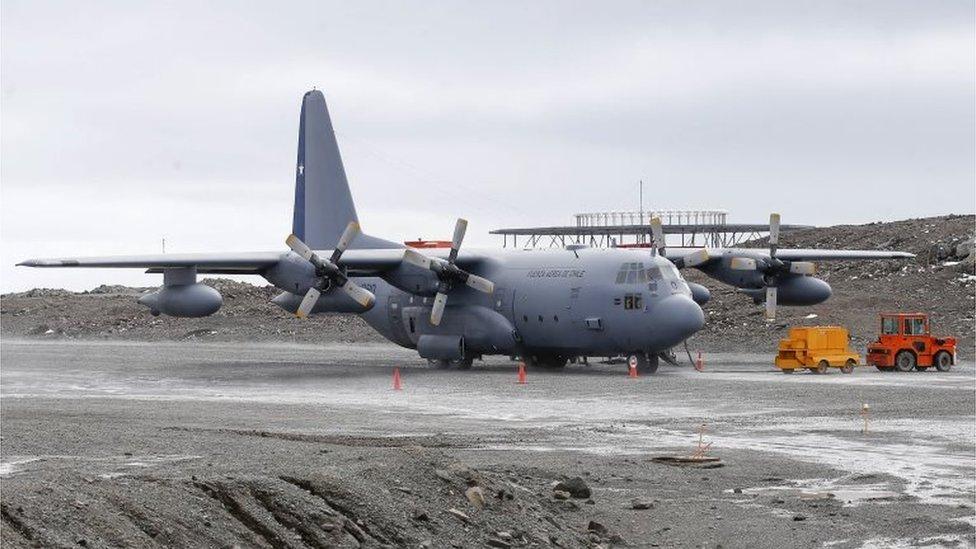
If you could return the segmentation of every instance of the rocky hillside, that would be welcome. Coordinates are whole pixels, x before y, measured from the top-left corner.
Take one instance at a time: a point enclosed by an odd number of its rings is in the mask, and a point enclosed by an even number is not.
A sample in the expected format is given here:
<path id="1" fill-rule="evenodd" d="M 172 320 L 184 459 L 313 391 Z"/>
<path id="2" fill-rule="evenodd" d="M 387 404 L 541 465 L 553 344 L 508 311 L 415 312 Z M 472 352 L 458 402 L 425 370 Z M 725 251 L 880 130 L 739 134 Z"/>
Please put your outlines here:
<path id="1" fill-rule="evenodd" d="M 847 261 L 818 263 L 817 275 L 831 284 L 834 294 L 828 301 L 813 307 L 779 307 L 777 322 L 769 324 L 765 321 L 762 305 L 754 305 L 749 298 L 692 270 L 685 273 L 689 279 L 705 284 L 713 293 L 713 299 L 705 308 L 707 319 L 706 328 L 688 344 L 707 349 L 737 348 L 775 351 L 778 338 L 784 337 L 789 325 L 841 325 L 850 329 L 855 345 L 861 349 L 878 334 L 878 312 L 928 312 L 931 316 L 932 329 L 940 335 L 952 335 L 960 338 L 959 353 L 965 357 L 972 357 L 974 348 L 974 309 L 976 305 L 976 273 L 974 269 L 973 236 L 976 217 L 969 215 L 914 219 L 894 222 L 839 226 L 790 232 L 781 236 L 781 247 L 857 249 L 892 249 L 914 253 L 918 256 L 912 261 Z M 762 248 L 768 245 L 764 239 L 748 245 Z"/>
<path id="2" fill-rule="evenodd" d="M 777 323 L 765 322 L 761 305 L 754 305 L 751 299 L 690 269 L 684 275 L 711 288 L 714 297 L 706 306 L 706 328 L 688 343 L 693 350 L 752 350 L 772 352 L 789 325 L 837 324 L 849 327 L 856 345 L 861 348 L 877 334 L 877 314 L 882 311 L 921 311 L 931 313 L 934 332 L 961 338 L 960 355 L 973 357 L 976 284 L 973 247 L 974 215 L 930 218 L 852 226 L 841 226 L 784 233 L 783 247 L 871 249 L 894 249 L 912 252 L 919 256 L 914 261 L 825 262 L 818 264 L 818 275 L 828 281 L 834 289 L 834 297 L 817 307 L 780 307 Z M 169 340 L 193 339 L 210 340 L 306 342 L 378 342 L 383 340 L 357 317 L 350 315 L 318 315 L 302 322 L 267 301 L 278 293 L 274 288 L 218 279 L 203 281 L 221 291 L 226 303 L 217 314 L 201 319 L 154 317 L 134 301 L 146 288 L 103 286 L 82 294 L 59 290 L 40 289 L 0 296 L 0 327 L 3 337 Z M 749 244 L 763 248 L 763 240 Z"/>

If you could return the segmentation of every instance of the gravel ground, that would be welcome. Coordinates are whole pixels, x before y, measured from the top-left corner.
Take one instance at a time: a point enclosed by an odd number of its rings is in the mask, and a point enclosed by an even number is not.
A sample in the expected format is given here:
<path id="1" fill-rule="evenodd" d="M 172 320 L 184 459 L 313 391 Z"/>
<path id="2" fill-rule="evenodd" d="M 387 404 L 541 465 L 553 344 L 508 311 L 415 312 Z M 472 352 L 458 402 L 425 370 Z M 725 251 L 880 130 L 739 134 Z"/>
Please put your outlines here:
<path id="1" fill-rule="evenodd" d="M 620 365 L 569 366 L 564 372 L 530 372 L 527 385 L 516 385 L 513 364 L 499 359 L 477 364 L 472 371 L 431 370 L 411 353 L 388 345 L 333 345 L 42 341 L 5 339 L 0 350 L 3 430 L 0 451 L 0 539 L 4 547 L 155 547 L 160 546 L 347 547 L 594 546 L 667 547 L 843 547 L 974 546 L 975 377 L 971 362 L 944 373 L 887 374 L 863 367 L 848 375 L 779 374 L 768 355 L 708 354 L 704 372 L 664 366 L 657 375 L 629 379 Z M 650 461 L 654 456 L 691 454 L 702 423 L 709 455 L 722 459 L 720 468 L 675 467 Z M 404 390 L 391 390 L 391 367 L 400 366 Z M 863 434 L 859 409 L 869 403 L 869 433 Z M 577 476 L 591 493 L 588 498 L 577 484 L 552 486 Z"/>

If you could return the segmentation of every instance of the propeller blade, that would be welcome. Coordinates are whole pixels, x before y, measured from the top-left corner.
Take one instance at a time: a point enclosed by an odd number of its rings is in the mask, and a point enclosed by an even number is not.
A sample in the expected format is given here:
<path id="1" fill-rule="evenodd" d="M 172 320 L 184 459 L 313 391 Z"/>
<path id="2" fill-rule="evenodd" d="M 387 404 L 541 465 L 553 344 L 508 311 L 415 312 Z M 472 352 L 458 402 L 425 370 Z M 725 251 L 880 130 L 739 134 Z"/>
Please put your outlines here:
<path id="1" fill-rule="evenodd" d="M 777 288 L 774 286 L 767 286 L 766 289 L 765 314 L 767 320 L 773 320 L 775 319 L 777 303 Z"/>
<path id="2" fill-rule="evenodd" d="M 813 275 L 816 271 L 816 265 L 811 262 L 807 262 L 799 261 L 797 262 L 791 262 L 789 266 L 789 272 L 794 274 L 809 275 Z"/>
<path id="3" fill-rule="evenodd" d="M 770 253 L 771 257 L 775 257 L 776 251 L 778 247 L 780 228 L 780 214 L 776 213 L 772 213 L 770 216 L 769 229 L 769 235 Z"/>
<path id="4" fill-rule="evenodd" d="M 758 265 L 756 260 L 752 258 L 737 257 L 733 257 L 730 263 L 730 268 L 734 270 L 757 270 Z"/>
<path id="5" fill-rule="evenodd" d="M 476 290 L 490 295 L 494 290 L 494 286 L 493 282 L 481 277 L 475 275 L 469 274 L 466 281 L 465 280 L 466 285 Z"/>
<path id="6" fill-rule="evenodd" d="M 432 325 L 437 326 L 439 325 L 445 309 L 448 296 L 444 293 L 438 292 L 435 297 L 431 312 L 430 321 Z"/>
<path id="7" fill-rule="evenodd" d="M 456 223 L 455 229 L 452 242 L 452 246 L 449 258 L 449 262 L 453 263 L 458 255 L 459 249 L 463 241 L 468 223 L 466 219 L 459 218 Z"/>
<path id="8" fill-rule="evenodd" d="M 694 267 L 708 262 L 710 259 L 707 249 L 702 248 L 687 256 L 682 260 L 685 267 Z"/>
<path id="9" fill-rule="evenodd" d="M 304 297 L 295 313 L 296 317 L 303 319 L 307 317 L 314 307 L 320 295 L 320 291 L 316 288 L 312 287 L 308 291 Z"/>
<path id="10" fill-rule="evenodd" d="M 311 259 L 315 254 L 304 242 L 295 235 L 291 234 L 286 238 L 286 243 L 291 250 L 305 259 L 311 261 Z"/>
<path id="11" fill-rule="evenodd" d="M 358 223 L 354 221 L 351 221 L 346 228 L 340 237 L 336 245 L 331 258 L 331 263 L 338 263 L 340 257 L 348 247 L 351 242 L 360 234 L 360 227 Z"/>
<path id="12" fill-rule="evenodd" d="M 375 297 L 372 293 L 356 284 L 350 279 L 340 288 L 359 304 L 367 309 L 371 307 L 375 301 Z"/>
<path id="13" fill-rule="evenodd" d="M 656 216 L 651 218 L 650 224 L 652 232 L 652 237 L 655 245 L 658 251 L 659 255 L 664 256 L 666 252 L 666 242 L 664 233 L 662 223 L 659 217 Z"/>
<path id="14" fill-rule="evenodd" d="M 423 269 L 430 270 L 432 262 L 430 258 L 408 247 L 405 251 L 403 259 L 407 262 Z"/>

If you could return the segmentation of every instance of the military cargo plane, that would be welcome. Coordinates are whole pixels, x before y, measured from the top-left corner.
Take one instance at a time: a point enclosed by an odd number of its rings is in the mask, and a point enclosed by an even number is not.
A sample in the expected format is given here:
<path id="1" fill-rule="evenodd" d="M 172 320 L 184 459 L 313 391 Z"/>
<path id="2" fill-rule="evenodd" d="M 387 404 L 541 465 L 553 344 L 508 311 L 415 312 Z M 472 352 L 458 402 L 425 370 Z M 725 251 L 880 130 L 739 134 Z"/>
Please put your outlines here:
<path id="1" fill-rule="evenodd" d="M 678 269 L 694 267 L 714 278 L 752 293 L 773 315 L 776 305 L 807 305 L 821 302 L 832 294 L 828 283 L 813 277 L 813 260 L 909 258 L 912 254 L 884 251 L 798 250 L 778 249 L 779 217 L 770 218 L 770 250 L 740 248 L 687 250 L 666 248 L 660 220 L 652 220 L 657 249 L 598 249 L 575 246 L 559 250 L 461 250 L 468 222 L 458 218 L 449 248 L 417 249 L 362 233 L 323 93 L 315 90 L 305 93 L 301 108 L 292 231 L 282 252 L 214 253 L 32 259 L 19 264 L 32 267 L 142 268 L 163 275 L 163 287 L 138 299 L 154 316 L 203 317 L 218 311 L 223 297 L 214 289 L 196 281 L 199 274 L 259 275 L 282 291 L 273 302 L 300 317 L 320 313 L 356 313 L 391 342 L 415 350 L 435 367 L 470 368 L 474 359 L 487 355 L 519 356 L 530 366 L 557 368 L 578 357 L 626 357 L 642 372 L 655 372 L 660 356 L 701 329 L 705 320 L 700 305 L 709 299 L 707 288 L 686 282 Z"/>

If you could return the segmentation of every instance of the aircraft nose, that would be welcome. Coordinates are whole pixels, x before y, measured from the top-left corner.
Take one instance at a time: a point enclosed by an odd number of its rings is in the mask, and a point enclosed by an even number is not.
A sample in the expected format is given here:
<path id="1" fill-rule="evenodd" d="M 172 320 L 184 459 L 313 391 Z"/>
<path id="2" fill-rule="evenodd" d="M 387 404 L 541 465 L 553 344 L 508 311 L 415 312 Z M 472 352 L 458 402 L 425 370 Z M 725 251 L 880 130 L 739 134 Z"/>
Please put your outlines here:
<path id="1" fill-rule="evenodd" d="M 654 329 L 663 348 L 669 348 L 683 341 L 701 329 L 704 324 L 704 316 L 701 308 L 691 299 L 683 295 L 673 295 L 666 298 L 656 305 L 653 311 L 655 324 Z"/>

